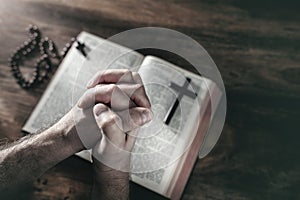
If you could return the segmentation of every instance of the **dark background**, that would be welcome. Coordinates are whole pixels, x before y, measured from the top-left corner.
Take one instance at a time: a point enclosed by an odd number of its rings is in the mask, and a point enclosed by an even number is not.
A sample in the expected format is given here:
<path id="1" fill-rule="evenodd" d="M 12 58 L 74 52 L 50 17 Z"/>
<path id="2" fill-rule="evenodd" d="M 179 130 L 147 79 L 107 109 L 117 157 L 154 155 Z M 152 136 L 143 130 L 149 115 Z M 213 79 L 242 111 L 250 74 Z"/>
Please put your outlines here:
<path id="1" fill-rule="evenodd" d="M 287 0 L 283 1 L 259 0 L 246 1 L 242 0 L 227 0 L 223 1 L 211 0 L 198 1 L 194 0 L 183 1 L 175 0 L 166 1 L 132 0 L 119 1 L 81 0 L 71 1 L 55 0 L 51 1 L 33 0 L 29 1 L 1 0 L 0 5 L 0 118 L 0 132 L 3 143 L 21 136 L 20 130 L 39 99 L 47 84 L 43 84 L 33 90 L 25 91 L 16 84 L 10 73 L 7 61 L 12 51 L 27 39 L 26 27 L 30 24 L 36 24 L 44 34 L 53 39 L 60 49 L 74 36 L 83 30 L 93 33 L 105 38 L 128 29 L 145 26 L 160 26 L 174 29 L 190 36 L 203 45 L 212 57 L 219 68 L 226 87 L 228 106 L 226 123 L 218 144 L 207 157 L 197 162 L 183 196 L 183 199 L 300 199 L 300 155 L 299 151 L 300 137 L 299 127 L 300 107 L 300 22 L 299 1 Z M 19 199 L 89 199 L 92 181 L 91 165 L 74 156 L 56 166 L 21 192 Z M 132 183 L 132 197 L 136 199 L 160 199 L 160 197 Z M 161 56 L 183 67 L 189 67 L 184 61 L 164 52 Z M 22 71 L 31 71 L 29 63 Z"/>

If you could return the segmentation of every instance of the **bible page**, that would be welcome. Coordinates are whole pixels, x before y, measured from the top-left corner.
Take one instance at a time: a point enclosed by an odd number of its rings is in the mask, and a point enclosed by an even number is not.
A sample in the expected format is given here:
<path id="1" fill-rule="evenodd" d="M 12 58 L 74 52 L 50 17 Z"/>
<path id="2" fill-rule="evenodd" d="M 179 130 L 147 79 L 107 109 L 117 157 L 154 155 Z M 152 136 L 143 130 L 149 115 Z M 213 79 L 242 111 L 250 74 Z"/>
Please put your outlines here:
<path id="1" fill-rule="evenodd" d="M 170 181 L 174 174 L 180 157 L 188 148 L 196 134 L 197 130 L 196 123 L 200 122 L 201 113 L 203 113 L 208 103 L 207 97 L 208 93 L 206 79 L 193 73 L 189 72 L 161 59 L 151 56 L 146 56 L 138 72 L 140 73 L 145 86 L 146 91 L 150 99 L 152 110 L 155 118 L 148 124 L 140 129 L 133 151 L 131 166 L 133 172 L 131 177 L 133 181 L 138 183 L 159 193 L 164 194 L 171 183 Z M 197 94 L 197 98 L 193 99 L 184 95 L 168 126 L 163 121 L 177 97 L 177 92 L 170 88 L 171 83 L 181 86 L 184 85 L 187 77 L 191 79 L 190 84 L 187 89 Z"/>

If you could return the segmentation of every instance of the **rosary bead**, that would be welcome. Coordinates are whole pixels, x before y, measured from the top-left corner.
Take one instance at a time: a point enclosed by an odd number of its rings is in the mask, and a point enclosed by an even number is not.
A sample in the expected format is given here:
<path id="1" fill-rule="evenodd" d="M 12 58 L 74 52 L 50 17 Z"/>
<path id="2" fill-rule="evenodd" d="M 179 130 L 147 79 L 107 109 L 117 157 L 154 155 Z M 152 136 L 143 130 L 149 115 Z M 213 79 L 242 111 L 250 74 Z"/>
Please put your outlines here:
<path id="1" fill-rule="evenodd" d="M 65 51 L 61 51 L 60 53 L 61 57 L 65 57 Z"/>
<path id="2" fill-rule="evenodd" d="M 32 24 L 30 24 L 28 28 L 28 30 L 37 30 L 38 29 L 37 26 L 36 26 Z"/>
<path id="3" fill-rule="evenodd" d="M 47 64 L 45 67 L 46 70 L 49 71 L 51 70 L 51 66 Z"/>
<path id="4" fill-rule="evenodd" d="M 41 77 L 38 77 L 38 81 L 41 82 L 43 81 L 43 77 L 39 76 Z"/>
<path id="5" fill-rule="evenodd" d="M 17 54 L 15 54 L 14 59 L 19 60 L 20 58 L 21 57 Z"/>
<path id="6" fill-rule="evenodd" d="M 33 79 L 37 79 L 39 77 L 38 73 L 34 73 L 33 75 Z"/>
<path id="7" fill-rule="evenodd" d="M 44 53 L 46 54 L 43 54 L 41 58 L 43 59 L 41 60 L 44 60 L 48 58 L 49 57 L 48 54 Z"/>
<path id="8" fill-rule="evenodd" d="M 44 65 L 45 69 L 51 69 L 52 68 L 52 64 L 50 60 L 48 59 L 46 59 L 45 62 L 45 67 Z M 48 66 L 48 67 L 47 68 L 47 66 Z"/>
<path id="9" fill-rule="evenodd" d="M 12 63 L 11 66 L 12 64 L 11 68 L 16 69 L 18 69 L 18 64 L 16 63 Z"/>
<path id="10" fill-rule="evenodd" d="M 29 33 L 29 39 L 16 49 L 8 61 L 9 61 L 10 70 L 12 74 L 15 78 L 18 84 L 23 88 L 30 88 L 34 86 L 37 82 L 41 82 L 45 80 L 49 75 L 53 67 L 50 58 L 51 56 L 59 61 L 61 60 L 60 54 L 58 54 L 57 49 L 53 41 L 46 37 L 42 39 L 40 30 L 34 25 L 29 25 L 28 29 Z M 39 59 L 35 62 L 34 67 L 34 71 L 30 79 L 26 80 L 23 76 L 22 72 L 20 70 L 20 65 L 22 60 L 26 59 L 26 56 L 35 50 L 39 50 L 40 55 L 41 55 Z M 61 52 L 62 57 L 65 56 L 72 45 L 76 40 L 76 38 L 71 38 L 71 42 L 67 43 Z"/>
<path id="11" fill-rule="evenodd" d="M 24 81 L 21 85 L 23 88 L 27 88 L 27 85 Z"/>
<path id="12" fill-rule="evenodd" d="M 14 74 L 17 79 L 21 79 L 22 77 L 22 76 L 18 70 L 15 74 Z"/>
<path id="13" fill-rule="evenodd" d="M 10 64 L 11 67 L 16 66 L 18 64 L 14 61 L 11 61 Z"/>
<path id="14" fill-rule="evenodd" d="M 34 32 L 33 35 L 33 37 L 37 38 L 39 35 L 37 32 Z"/>
<path id="15" fill-rule="evenodd" d="M 29 80 L 28 83 L 29 85 L 33 85 L 35 81 L 33 78 Z"/>

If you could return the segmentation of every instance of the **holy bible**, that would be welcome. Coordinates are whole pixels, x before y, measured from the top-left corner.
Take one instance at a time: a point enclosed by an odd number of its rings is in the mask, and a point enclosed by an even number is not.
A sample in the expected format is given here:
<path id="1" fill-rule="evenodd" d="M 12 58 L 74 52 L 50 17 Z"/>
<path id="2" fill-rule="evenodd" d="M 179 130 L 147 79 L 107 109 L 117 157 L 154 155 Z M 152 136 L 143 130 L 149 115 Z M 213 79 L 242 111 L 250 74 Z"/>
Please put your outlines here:
<path id="1" fill-rule="evenodd" d="M 211 81 L 203 77 L 182 69 L 168 62 L 153 56 L 144 56 L 135 51 L 83 31 L 76 39 L 85 45 L 85 55 L 73 45 L 56 72 L 49 85 L 23 128 L 25 132 L 35 133 L 47 128 L 57 121 L 70 110 L 85 91 L 87 83 L 96 72 L 110 68 L 123 68 L 139 72 L 150 100 L 154 117 L 152 121 L 140 128 L 131 158 L 131 181 L 141 185 L 166 197 L 173 199 L 180 199 L 197 157 L 214 112 L 211 104 L 219 101 L 221 93 L 217 86 Z M 85 159 L 91 161 L 91 151 L 87 150 L 76 154 Z"/>

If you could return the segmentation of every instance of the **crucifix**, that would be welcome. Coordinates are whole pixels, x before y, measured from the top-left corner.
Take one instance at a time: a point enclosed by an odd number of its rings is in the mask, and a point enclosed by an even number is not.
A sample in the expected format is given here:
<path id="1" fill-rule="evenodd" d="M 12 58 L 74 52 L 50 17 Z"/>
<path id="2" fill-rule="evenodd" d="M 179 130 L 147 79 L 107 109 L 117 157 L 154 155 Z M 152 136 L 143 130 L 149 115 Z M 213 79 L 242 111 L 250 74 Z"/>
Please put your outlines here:
<path id="1" fill-rule="evenodd" d="M 80 42 L 77 40 L 76 41 L 76 49 L 81 52 L 81 53 L 85 58 L 87 55 L 85 51 L 86 44 L 85 46 L 85 44 Z"/>
<path id="2" fill-rule="evenodd" d="M 192 91 L 188 90 L 188 85 L 190 84 L 191 80 L 192 79 L 187 77 L 183 86 L 178 85 L 172 82 L 171 82 L 170 86 L 173 90 L 177 91 L 178 94 L 177 95 L 174 103 L 169 110 L 166 115 L 164 119 L 164 123 L 168 125 L 170 122 L 178 107 L 183 96 L 185 95 L 189 97 L 194 99 L 197 97 L 197 93 L 195 93 Z"/>

